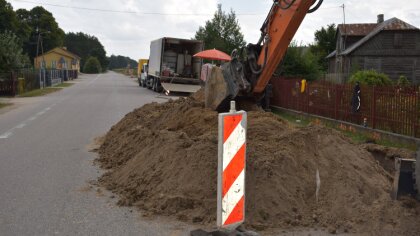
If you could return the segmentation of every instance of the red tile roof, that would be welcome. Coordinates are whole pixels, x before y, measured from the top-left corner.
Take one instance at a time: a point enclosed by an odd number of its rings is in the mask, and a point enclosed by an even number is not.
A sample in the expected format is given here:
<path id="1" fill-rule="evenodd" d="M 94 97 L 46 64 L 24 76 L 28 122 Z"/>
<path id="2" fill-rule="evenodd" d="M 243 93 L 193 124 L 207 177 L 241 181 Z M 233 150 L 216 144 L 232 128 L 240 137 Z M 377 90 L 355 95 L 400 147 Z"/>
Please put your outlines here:
<path id="1" fill-rule="evenodd" d="M 370 24 L 347 24 L 344 26 L 343 24 L 339 24 L 338 27 L 338 29 L 341 34 L 341 35 L 354 36 L 365 36 L 371 32 L 376 28 L 378 24 L 374 23 L 375 24 L 368 23 Z"/>

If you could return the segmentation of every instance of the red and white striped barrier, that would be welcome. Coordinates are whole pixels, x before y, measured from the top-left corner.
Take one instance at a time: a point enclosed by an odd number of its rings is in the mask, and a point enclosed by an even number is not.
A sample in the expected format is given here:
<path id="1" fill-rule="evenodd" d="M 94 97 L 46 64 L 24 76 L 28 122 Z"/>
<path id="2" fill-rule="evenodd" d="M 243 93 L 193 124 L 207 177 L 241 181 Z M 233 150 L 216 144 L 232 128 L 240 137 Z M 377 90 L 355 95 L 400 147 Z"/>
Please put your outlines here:
<path id="1" fill-rule="evenodd" d="M 223 113 L 219 114 L 219 138 L 218 183 L 217 225 L 219 228 L 234 229 L 245 221 L 245 178 L 246 144 L 246 136 L 247 114 L 243 111 L 236 112 L 234 106 L 234 101 L 230 113 Z"/>

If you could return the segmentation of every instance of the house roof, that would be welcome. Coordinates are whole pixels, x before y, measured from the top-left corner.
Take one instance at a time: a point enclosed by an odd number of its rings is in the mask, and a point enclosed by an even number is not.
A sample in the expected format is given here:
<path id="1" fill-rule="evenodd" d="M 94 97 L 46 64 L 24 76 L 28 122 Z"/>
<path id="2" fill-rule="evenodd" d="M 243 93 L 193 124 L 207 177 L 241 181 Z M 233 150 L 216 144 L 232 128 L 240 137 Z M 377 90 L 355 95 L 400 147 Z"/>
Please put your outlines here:
<path id="1" fill-rule="evenodd" d="M 358 27 L 354 26 L 353 28 L 354 32 L 349 32 L 354 34 L 352 35 L 356 37 L 356 33 L 363 33 L 363 31 L 367 30 L 367 29 L 372 26 L 366 26 L 369 25 L 376 25 L 376 27 L 372 28 L 370 32 L 367 34 L 360 40 L 342 52 L 340 55 L 347 55 L 351 53 L 368 41 L 378 34 L 383 31 L 394 30 L 419 30 L 418 28 L 403 21 L 399 19 L 394 17 L 379 24 L 353 24 L 356 25 L 366 25 L 364 26 L 357 26 L 361 29 L 355 29 Z M 337 53 L 336 49 L 335 51 L 328 55 L 327 58 L 329 58 L 334 57 Z"/>
<path id="2" fill-rule="evenodd" d="M 376 28 L 378 24 L 374 23 L 375 24 L 339 24 L 338 27 L 338 31 L 342 34 L 340 35 L 353 36 L 365 36 L 371 32 L 372 30 Z"/>
<path id="3" fill-rule="evenodd" d="M 379 24 L 376 28 L 363 38 L 342 52 L 341 55 L 347 55 L 365 43 L 378 34 L 382 31 L 389 30 L 419 30 L 418 28 L 407 23 L 399 19 L 394 17 Z"/>
<path id="4" fill-rule="evenodd" d="M 77 55 L 69 51 L 65 48 L 61 47 L 57 47 L 55 48 L 50 50 L 45 53 L 44 54 L 44 55 L 48 54 L 53 53 L 53 52 L 61 55 L 66 56 L 72 57 L 80 60 L 81 58 Z M 41 55 L 37 57 L 43 56 Z"/>

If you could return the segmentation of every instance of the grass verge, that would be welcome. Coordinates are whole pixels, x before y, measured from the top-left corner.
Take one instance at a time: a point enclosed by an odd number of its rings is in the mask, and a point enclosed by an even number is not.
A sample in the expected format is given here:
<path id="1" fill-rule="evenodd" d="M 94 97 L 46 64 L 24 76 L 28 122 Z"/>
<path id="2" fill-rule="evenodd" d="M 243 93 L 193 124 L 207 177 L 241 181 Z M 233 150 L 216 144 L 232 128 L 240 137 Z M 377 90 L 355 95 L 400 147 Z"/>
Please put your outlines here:
<path id="1" fill-rule="evenodd" d="M 72 86 L 76 83 L 73 83 L 66 82 L 53 86 L 56 87 L 62 87 L 63 88 Z"/>
<path id="2" fill-rule="evenodd" d="M 48 88 L 34 90 L 32 91 L 27 92 L 19 95 L 19 97 L 33 97 L 42 96 L 59 91 L 64 88 L 58 87 L 46 87 Z"/>
<path id="3" fill-rule="evenodd" d="M 8 106 L 13 105 L 10 103 L 1 103 L 0 101 L 0 109 L 1 109 Z"/>
<path id="4" fill-rule="evenodd" d="M 358 132 L 354 129 L 346 130 L 341 129 L 336 125 L 329 122 L 321 122 L 320 120 L 303 115 L 294 115 L 289 113 L 278 111 L 273 111 L 273 113 L 279 116 L 291 124 L 300 127 L 305 127 L 312 123 L 321 123 L 325 126 L 339 131 L 352 140 L 354 143 L 359 144 L 371 142 L 387 147 L 402 148 L 414 151 L 418 148 L 414 145 L 404 143 L 400 143 L 391 141 L 384 138 L 375 138 L 373 134 Z"/>

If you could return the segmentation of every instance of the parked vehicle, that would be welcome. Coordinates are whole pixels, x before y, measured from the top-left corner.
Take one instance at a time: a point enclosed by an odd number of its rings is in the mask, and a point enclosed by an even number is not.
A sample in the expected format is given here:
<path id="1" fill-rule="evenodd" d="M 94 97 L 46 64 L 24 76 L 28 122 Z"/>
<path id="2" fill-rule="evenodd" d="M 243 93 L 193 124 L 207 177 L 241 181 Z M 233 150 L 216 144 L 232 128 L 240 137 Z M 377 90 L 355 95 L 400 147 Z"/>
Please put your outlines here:
<path id="1" fill-rule="evenodd" d="M 146 87 L 146 81 L 148 68 L 148 64 L 147 63 L 143 63 L 145 64 L 142 64 L 142 68 L 139 70 L 140 74 L 139 73 L 138 78 L 139 86 L 144 87 Z"/>
<path id="2" fill-rule="evenodd" d="M 203 50 L 205 44 L 201 41 L 195 40 L 172 38 L 166 37 L 152 41 L 150 47 L 150 53 L 148 65 L 148 72 L 145 78 L 146 82 L 145 83 L 146 87 L 155 91 L 160 92 L 164 91 L 165 93 L 178 92 L 195 93 L 200 87 L 200 77 L 202 60 L 198 58 L 194 58 L 193 55 Z"/>
<path id="3" fill-rule="evenodd" d="M 145 82 L 145 79 L 141 79 L 143 74 L 147 73 L 147 66 L 146 67 L 146 71 L 144 65 L 147 65 L 148 62 L 148 59 L 139 59 L 138 63 L 137 76 L 139 84 L 139 86 L 141 86 L 145 87 L 144 80 Z"/>

